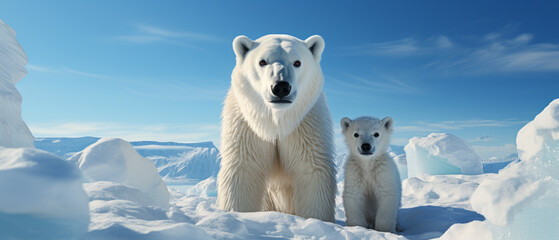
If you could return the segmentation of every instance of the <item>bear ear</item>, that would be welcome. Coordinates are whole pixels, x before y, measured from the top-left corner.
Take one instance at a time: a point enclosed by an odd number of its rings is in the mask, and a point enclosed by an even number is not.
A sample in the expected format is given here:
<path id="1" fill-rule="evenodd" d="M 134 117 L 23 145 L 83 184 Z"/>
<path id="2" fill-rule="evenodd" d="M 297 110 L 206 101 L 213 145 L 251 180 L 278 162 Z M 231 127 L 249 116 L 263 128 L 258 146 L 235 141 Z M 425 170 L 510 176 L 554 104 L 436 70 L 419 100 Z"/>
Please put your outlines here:
<path id="1" fill-rule="evenodd" d="M 245 57 L 248 51 L 253 47 L 254 43 L 254 41 L 243 35 L 240 35 L 235 38 L 233 42 L 233 48 L 238 60 L 243 60 Z"/>
<path id="2" fill-rule="evenodd" d="M 344 132 L 350 127 L 352 120 L 346 117 L 345 117 L 341 119 L 340 123 L 342 128 L 342 132 Z"/>
<path id="3" fill-rule="evenodd" d="M 392 131 L 393 127 L 393 119 L 390 117 L 385 117 L 381 122 L 385 129 L 389 131 Z"/>
<path id="4" fill-rule="evenodd" d="M 305 42 L 307 46 L 313 55 L 316 61 L 320 63 L 321 57 L 321 56 L 325 47 L 325 43 L 322 37 L 318 35 L 313 35 L 305 40 Z"/>

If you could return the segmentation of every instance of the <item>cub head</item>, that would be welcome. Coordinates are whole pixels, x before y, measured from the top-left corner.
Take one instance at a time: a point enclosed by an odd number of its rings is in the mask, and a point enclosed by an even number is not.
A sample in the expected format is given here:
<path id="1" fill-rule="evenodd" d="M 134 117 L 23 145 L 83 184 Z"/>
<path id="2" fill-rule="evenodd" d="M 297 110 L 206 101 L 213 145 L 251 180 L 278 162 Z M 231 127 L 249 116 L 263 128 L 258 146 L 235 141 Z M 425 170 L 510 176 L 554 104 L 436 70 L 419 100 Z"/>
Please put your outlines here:
<path id="1" fill-rule="evenodd" d="M 233 48 L 236 55 L 237 64 L 233 73 L 233 78 L 232 86 L 237 87 L 236 94 L 244 96 L 248 102 L 257 104 L 259 109 L 265 107 L 273 112 L 284 111 L 296 106 L 310 108 L 318 98 L 322 90 L 323 78 L 319 63 L 325 46 L 323 38 L 317 35 L 310 37 L 304 41 L 288 35 L 266 35 L 254 41 L 245 36 L 237 36 L 233 42 Z"/>
<path id="2" fill-rule="evenodd" d="M 345 137 L 346 142 L 351 152 L 356 153 L 363 158 L 372 158 L 386 152 L 386 148 L 389 142 L 391 134 L 393 130 L 393 120 L 390 116 L 380 120 L 378 118 L 364 117 L 360 117 L 353 120 L 346 117 L 344 117 L 341 121 L 342 132 Z"/>

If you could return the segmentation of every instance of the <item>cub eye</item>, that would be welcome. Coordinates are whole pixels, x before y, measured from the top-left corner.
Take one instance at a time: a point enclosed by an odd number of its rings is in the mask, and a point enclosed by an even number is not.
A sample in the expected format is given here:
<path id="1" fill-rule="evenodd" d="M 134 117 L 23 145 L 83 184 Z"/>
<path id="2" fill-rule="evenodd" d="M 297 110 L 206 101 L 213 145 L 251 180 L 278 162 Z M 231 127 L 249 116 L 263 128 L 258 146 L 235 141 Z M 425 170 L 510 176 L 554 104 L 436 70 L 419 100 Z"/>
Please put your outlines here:
<path id="1" fill-rule="evenodd" d="M 261 60 L 259 63 L 260 66 L 264 66 L 268 64 L 267 63 L 265 60 Z"/>
<path id="2" fill-rule="evenodd" d="M 359 135 L 360 134 L 356 133 L 355 132 L 354 137 L 358 138 L 356 137 L 359 137 Z"/>
<path id="3" fill-rule="evenodd" d="M 378 132 L 374 133 L 373 137 L 374 136 L 375 137 L 379 137 L 380 134 Z"/>
<path id="4" fill-rule="evenodd" d="M 298 60 L 296 61 L 292 64 L 296 67 L 300 67 L 301 66 L 301 62 Z"/>

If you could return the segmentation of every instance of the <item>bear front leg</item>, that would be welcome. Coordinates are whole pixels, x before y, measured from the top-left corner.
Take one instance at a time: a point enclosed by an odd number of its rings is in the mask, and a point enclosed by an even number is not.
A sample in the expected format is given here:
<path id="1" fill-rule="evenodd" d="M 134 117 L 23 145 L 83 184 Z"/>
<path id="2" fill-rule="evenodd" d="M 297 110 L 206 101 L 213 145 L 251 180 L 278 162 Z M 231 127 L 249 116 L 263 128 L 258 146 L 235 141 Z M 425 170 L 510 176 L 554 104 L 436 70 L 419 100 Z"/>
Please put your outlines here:
<path id="1" fill-rule="evenodd" d="M 355 175 L 350 174 L 346 171 L 343 195 L 343 202 L 346 218 L 346 222 L 347 226 L 360 226 L 366 228 L 371 228 L 374 223 L 368 224 L 366 216 L 367 212 L 365 195 L 363 189 L 362 182 L 356 179 Z"/>
<path id="2" fill-rule="evenodd" d="M 222 130 L 221 153 L 222 158 L 220 170 L 217 179 L 218 189 L 217 204 L 220 209 L 230 211 L 248 212 L 261 211 L 266 187 L 266 177 L 269 173 L 272 165 L 274 162 L 275 150 L 271 144 L 262 140 L 255 135 L 245 122 L 239 119 L 235 119 L 231 120 L 230 117 L 224 117 L 224 126 Z"/>
<path id="3" fill-rule="evenodd" d="M 392 194 L 384 194 L 378 201 L 378 205 L 377 212 L 375 220 L 375 225 L 374 229 L 380 231 L 387 232 L 396 233 L 397 215 L 400 203 L 400 199 L 396 199 L 398 198 Z"/>
<path id="4" fill-rule="evenodd" d="M 293 182 L 293 197 L 295 209 L 295 215 L 301 216 L 307 218 L 312 218 L 319 219 L 323 221 L 334 222 L 335 208 L 335 198 L 336 188 L 334 171 L 325 169 L 324 170 L 304 171 L 296 175 Z"/>
<path id="5" fill-rule="evenodd" d="M 219 208 L 227 211 L 250 212 L 260 211 L 262 208 L 262 203 L 265 191 L 265 181 L 264 174 L 254 171 L 254 169 L 247 169 L 243 167 L 226 167 L 227 171 L 220 171 L 218 175 L 218 190 L 217 203 Z"/>

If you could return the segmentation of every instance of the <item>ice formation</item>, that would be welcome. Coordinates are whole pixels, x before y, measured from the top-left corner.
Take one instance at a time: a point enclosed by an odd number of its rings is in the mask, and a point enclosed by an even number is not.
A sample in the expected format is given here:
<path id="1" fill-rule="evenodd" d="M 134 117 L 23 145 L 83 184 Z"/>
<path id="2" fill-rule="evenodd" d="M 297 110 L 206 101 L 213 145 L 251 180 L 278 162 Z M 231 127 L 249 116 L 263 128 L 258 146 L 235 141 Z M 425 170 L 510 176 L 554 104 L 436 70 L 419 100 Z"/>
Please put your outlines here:
<path id="1" fill-rule="evenodd" d="M 498 239 L 505 237 L 512 239 L 553 239 L 559 235 L 559 217 L 559 205 L 557 205 L 559 197 L 559 143 L 559 98 L 549 104 L 534 120 L 526 125 L 517 134 L 517 145 L 519 152 L 520 162 L 512 164 L 500 171 L 498 175 L 489 178 L 482 182 L 472 196 L 472 205 L 475 210 L 483 214 L 488 220 L 488 224 L 493 234 L 493 238 Z"/>
<path id="2" fill-rule="evenodd" d="M 90 182 L 103 181 L 109 181 L 127 185 L 137 189 L 148 195 L 152 200 L 154 205 L 163 208 L 168 208 L 169 204 L 169 193 L 165 184 L 159 175 L 152 161 L 141 156 L 135 151 L 131 144 L 121 139 L 109 138 L 103 138 L 67 160 L 75 163 L 82 171 L 84 175 Z"/>
<path id="3" fill-rule="evenodd" d="M 25 65 L 27 64 L 27 56 L 16 39 L 16 35 L 15 31 L 0 19 L 0 146 L 13 148 L 18 147 L 25 147 L 32 148 L 34 139 L 26 124 L 22 119 L 21 114 L 21 106 L 22 98 L 15 85 L 18 81 L 26 75 Z"/>
<path id="4" fill-rule="evenodd" d="M 75 239 L 88 231 L 89 217 L 88 198 L 82 187 L 82 177 L 80 171 L 73 165 L 49 153 L 39 150 L 27 148 L 0 148 L 0 239 Z"/>
<path id="5" fill-rule="evenodd" d="M 453 135 L 444 133 L 433 133 L 424 138 L 418 137 L 411 138 L 405 148 L 408 172 L 408 177 L 413 177 L 425 174 L 435 175 L 456 174 L 465 174 L 470 175 L 483 173 L 481 159 L 467 142 Z"/>

